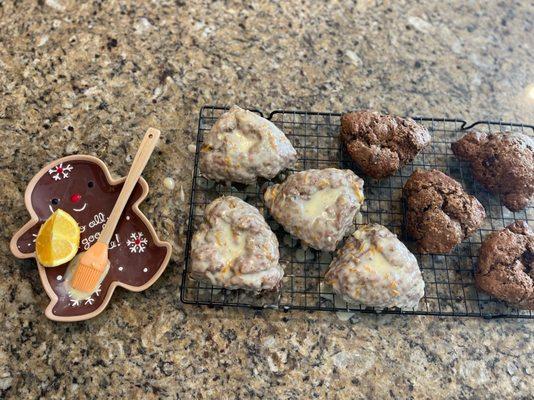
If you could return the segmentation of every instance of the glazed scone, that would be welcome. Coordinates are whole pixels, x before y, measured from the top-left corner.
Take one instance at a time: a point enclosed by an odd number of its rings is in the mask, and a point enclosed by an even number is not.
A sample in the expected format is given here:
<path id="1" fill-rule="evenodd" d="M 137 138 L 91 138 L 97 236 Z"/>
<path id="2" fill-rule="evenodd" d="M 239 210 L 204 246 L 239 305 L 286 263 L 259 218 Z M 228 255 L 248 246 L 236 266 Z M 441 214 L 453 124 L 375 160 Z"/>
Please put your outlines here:
<path id="1" fill-rule="evenodd" d="M 524 208 L 531 202 L 534 195 L 534 140 L 529 136 L 519 133 L 506 132 L 502 133 L 488 134 L 471 131 L 458 141 L 452 144 L 452 150 L 456 156 L 469 162 L 472 168 L 475 178 L 491 192 L 501 195 L 504 205 L 512 211 L 518 211 Z"/>
<path id="2" fill-rule="evenodd" d="M 534 234 L 526 222 L 522 221 L 516 221 L 504 229 L 492 233 L 483 241 L 480 251 L 475 278 L 476 287 L 483 291 L 518 308 L 534 310 Z"/>
<path id="3" fill-rule="evenodd" d="M 241 183 L 254 183 L 258 177 L 270 179 L 274 177 L 281 171 L 291 166 L 297 158 L 297 152 L 283 132 L 271 122 L 252 112 L 234 106 L 219 118 L 205 137 L 200 153 L 200 171 L 205 177 L 218 181 L 229 181 Z"/>
<path id="4" fill-rule="evenodd" d="M 268 187 L 264 195 L 264 200 L 270 212 L 277 222 L 283 226 L 286 231 L 299 238 L 305 244 L 318 250 L 333 251 L 341 239 L 347 235 L 354 225 L 354 219 L 364 200 L 363 189 L 363 180 L 351 171 L 332 168 L 317 170 L 307 170 L 290 175 L 283 183 Z"/>
<path id="5" fill-rule="evenodd" d="M 406 227 L 408 235 L 417 241 L 417 248 L 420 253 L 435 253 L 442 254 L 450 252 L 454 247 L 477 230 L 481 225 L 485 217 L 485 210 L 478 200 L 464 191 L 460 183 L 438 170 L 416 170 L 407 181 L 402 189 L 406 207 Z"/>
<path id="6" fill-rule="evenodd" d="M 358 111 L 345 114 L 341 118 L 340 138 L 344 142 L 349 154 L 359 168 L 366 174 L 374 178 L 378 179 L 393 175 L 399 169 L 407 163 L 412 161 L 417 154 L 430 143 L 431 139 L 429 132 L 425 127 L 417 123 L 412 119 L 380 114 L 375 111 Z"/>
<path id="7" fill-rule="evenodd" d="M 331 284 L 335 292 L 342 295 L 348 300 L 362 305 L 380 308 L 415 308 L 424 294 L 424 282 L 416 258 L 397 237 L 384 226 L 376 224 L 362 226 L 349 237 L 342 248 L 338 251 L 325 276 L 326 283 Z"/>
<path id="8" fill-rule="evenodd" d="M 205 208 L 204 221 L 193 236 L 191 247 L 191 278 L 206 281 L 214 285 L 232 289 L 243 289 L 257 291 L 278 289 L 284 274 L 284 270 L 279 264 L 278 240 L 258 210 L 241 199 L 231 196 L 225 196 L 214 200 Z"/>

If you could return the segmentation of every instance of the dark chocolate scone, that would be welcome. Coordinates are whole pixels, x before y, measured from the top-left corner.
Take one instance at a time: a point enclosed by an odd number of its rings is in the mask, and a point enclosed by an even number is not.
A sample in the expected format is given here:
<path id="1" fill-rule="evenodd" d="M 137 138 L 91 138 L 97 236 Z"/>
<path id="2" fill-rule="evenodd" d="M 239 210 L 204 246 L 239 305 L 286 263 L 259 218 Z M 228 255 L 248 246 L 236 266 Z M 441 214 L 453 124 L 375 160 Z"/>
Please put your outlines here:
<path id="1" fill-rule="evenodd" d="M 483 291 L 518 308 L 534 310 L 534 234 L 525 221 L 516 221 L 504 229 L 490 234 L 483 242 L 480 251 L 477 270 L 475 276 L 476 287 Z"/>
<path id="2" fill-rule="evenodd" d="M 526 207 L 532 199 L 534 192 L 534 140 L 529 136 L 519 133 L 507 132 L 503 133 L 489 134 L 471 131 L 458 141 L 452 144 L 452 150 L 456 156 L 470 162 L 475 178 L 491 192 L 502 196 L 502 200 L 506 207 L 513 211 L 518 211 Z"/>
<path id="3" fill-rule="evenodd" d="M 454 247 L 468 237 L 480 227 L 485 217 L 485 210 L 478 200 L 464 191 L 460 183 L 438 170 L 416 170 L 404 185 L 403 194 L 406 206 L 406 227 L 408 235 L 417 241 L 417 245 L 419 253 L 435 253 L 442 254 L 450 252 Z"/>
<path id="4" fill-rule="evenodd" d="M 378 179 L 393 175 L 396 171 L 407 163 L 412 161 L 419 152 L 430 143 L 431 139 L 427 129 L 412 119 L 381 114 L 375 111 L 358 111 L 345 114 L 341 117 L 341 125 L 340 138 L 344 142 L 350 156 L 361 170 L 366 174 L 374 178 Z"/>

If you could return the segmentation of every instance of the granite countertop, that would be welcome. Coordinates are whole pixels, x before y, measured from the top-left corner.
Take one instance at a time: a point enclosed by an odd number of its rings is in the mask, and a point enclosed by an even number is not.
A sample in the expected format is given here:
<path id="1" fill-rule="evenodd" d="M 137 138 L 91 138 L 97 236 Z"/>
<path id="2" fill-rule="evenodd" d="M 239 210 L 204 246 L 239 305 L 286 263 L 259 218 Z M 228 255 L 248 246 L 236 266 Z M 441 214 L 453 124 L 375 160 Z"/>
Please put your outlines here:
<path id="1" fill-rule="evenodd" d="M 228 309 L 220 310 L 182 306 L 179 295 L 187 204 L 180 197 L 180 186 L 188 192 L 193 161 L 188 145 L 194 141 L 199 107 L 205 104 L 237 104 L 268 110 L 284 108 L 329 111 L 370 108 L 401 114 L 511 120 L 534 124 L 534 78 L 531 67 L 534 11 L 527 1 L 452 2 L 298 1 L 251 2 L 227 1 L 96 1 L 83 4 L 74 0 L 0 1 L 0 186 L 1 264 L 0 301 L 0 398 L 91 398 L 116 396 L 134 398 L 328 398 L 526 398 L 532 395 L 534 325 L 527 321 L 355 315 L 348 322 L 331 313 L 261 312 Z M 42 312 L 49 301 L 42 289 L 34 262 L 15 259 L 8 250 L 9 237 L 29 218 L 22 199 L 26 183 L 46 162 L 67 154 L 86 153 L 103 158 L 115 176 L 123 175 L 146 127 L 159 126 L 164 136 L 144 175 L 153 190 L 142 206 L 161 237 L 173 243 L 172 263 L 159 281 L 146 292 L 135 294 L 118 289 L 107 310 L 94 320 L 70 325 L 48 321 Z M 163 186 L 164 177 L 172 177 L 177 184 L 173 191 Z"/>

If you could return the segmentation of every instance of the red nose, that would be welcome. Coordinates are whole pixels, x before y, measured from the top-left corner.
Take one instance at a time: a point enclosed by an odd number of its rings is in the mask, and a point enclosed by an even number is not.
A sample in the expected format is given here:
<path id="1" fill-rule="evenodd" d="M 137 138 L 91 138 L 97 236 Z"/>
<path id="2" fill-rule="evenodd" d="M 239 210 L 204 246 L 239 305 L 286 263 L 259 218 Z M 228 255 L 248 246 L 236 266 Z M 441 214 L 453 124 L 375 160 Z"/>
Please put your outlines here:
<path id="1" fill-rule="evenodd" d="M 76 203 L 81 200 L 82 196 L 79 194 L 73 194 L 71 197 L 71 202 Z"/>

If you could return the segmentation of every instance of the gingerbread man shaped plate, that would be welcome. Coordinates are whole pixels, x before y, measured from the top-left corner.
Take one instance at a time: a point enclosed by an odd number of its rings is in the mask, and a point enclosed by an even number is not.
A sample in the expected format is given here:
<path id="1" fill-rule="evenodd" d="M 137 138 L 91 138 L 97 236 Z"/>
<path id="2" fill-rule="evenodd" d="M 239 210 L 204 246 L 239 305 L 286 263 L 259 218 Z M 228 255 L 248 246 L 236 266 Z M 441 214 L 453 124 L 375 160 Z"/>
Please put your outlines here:
<path id="1" fill-rule="evenodd" d="M 160 276 L 168 264 L 171 254 L 171 244 L 159 240 L 153 227 L 137 206 L 147 196 L 149 189 L 145 180 L 140 178 L 134 189 L 122 214 L 109 247 L 110 270 L 93 295 L 85 300 L 77 300 L 70 295 L 64 279 L 67 265 L 45 268 L 37 262 L 39 274 L 44 287 L 51 301 L 44 312 L 48 318 L 58 321 L 79 321 L 94 317 L 105 309 L 116 287 L 120 286 L 132 291 L 141 291 L 151 286 Z M 41 225 L 58 208 L 68 212 L 76 221 L 80 228 L 81 234 L 79 251 L 87 250 L 96 240 L 120 193 L 124 179 L 113 180 L 107 167 L 100 159 L 86 155 L 72 155 L 54 161 L 39 171 L 29 183 L 25 193 L 25 203 L 32 219 L 14 235 L 11 241 L 11 251 L 18 258 L 35 258 L 35 239 Z"/>

